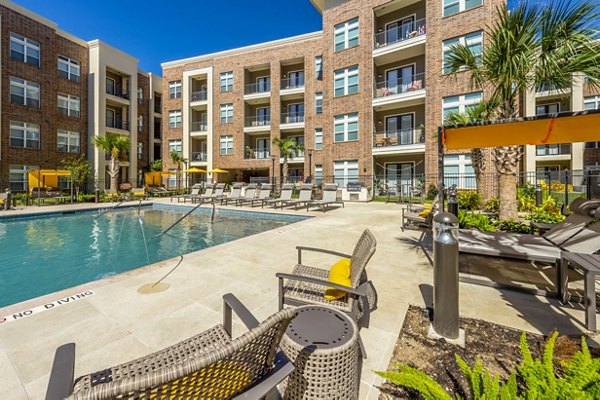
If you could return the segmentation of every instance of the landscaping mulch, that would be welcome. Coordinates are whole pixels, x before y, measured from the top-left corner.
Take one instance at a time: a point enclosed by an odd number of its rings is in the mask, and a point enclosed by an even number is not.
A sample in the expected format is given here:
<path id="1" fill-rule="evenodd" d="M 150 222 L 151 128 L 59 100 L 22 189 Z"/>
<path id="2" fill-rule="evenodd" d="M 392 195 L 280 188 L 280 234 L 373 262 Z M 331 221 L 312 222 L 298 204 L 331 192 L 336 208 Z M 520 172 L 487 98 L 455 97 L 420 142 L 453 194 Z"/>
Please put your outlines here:
<path id="1" fill-rule="evenodd" d="M 407 364 L 426 373 L 440 384 L 451 395 L 459 394 L 463 398 L 470 398 L 468 386 L 455 359 L 456 353 L 472 367 L 478 358 L 494 375 L 498 374 L 505 380 L 522 360 L 519 344 L 522 331 L 478 319 L 460 318 L 460 327 L 465 330 L 466 338 L 465 349 L 440 340 L 427 339 L 427 334 L 430 324 L 429 318 L 424 315 L 420 307 L 410 305 L 403 326 L 395 346 L 393 356 L 388 367 L 388 371 L 397 371 L 396 363 Z M 412 390 L 401 388 L 386 381 L 381 388 L 380 400 L 403 399 L 420 399 L 419 395 Z M 580 338 L 572 340 L 566 337 L 559 337 L 555 346 L 555 360 L 568 359 L 579 349 Z M 541 357 L 545 343 L 546 337 L 527 332 L 528 347 L 534 357 Z M 593 349 L 592 354 L 597 353 L 597 349 Z"/>

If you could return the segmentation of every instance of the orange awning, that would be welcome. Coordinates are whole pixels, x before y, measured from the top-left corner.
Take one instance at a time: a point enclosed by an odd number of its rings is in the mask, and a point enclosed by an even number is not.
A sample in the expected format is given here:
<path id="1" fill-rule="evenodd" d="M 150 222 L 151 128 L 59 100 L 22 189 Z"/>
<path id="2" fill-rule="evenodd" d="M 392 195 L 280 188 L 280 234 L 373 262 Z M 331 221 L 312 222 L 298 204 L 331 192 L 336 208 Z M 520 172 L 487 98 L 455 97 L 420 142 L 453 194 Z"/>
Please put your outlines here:
<path id="1" fill-rule="evenodd" d="M 515 119 L 506 121 L 496 121 L 488 123 L 473 125 L 445 127 L 443 134 L 444 146 L 446 150 L 455 150 L 516 145 L 539 145 L 596 141 L 600 140 L 600 112 L 596 110 L 573 113 L 562 113 L 557 115 Z"/>

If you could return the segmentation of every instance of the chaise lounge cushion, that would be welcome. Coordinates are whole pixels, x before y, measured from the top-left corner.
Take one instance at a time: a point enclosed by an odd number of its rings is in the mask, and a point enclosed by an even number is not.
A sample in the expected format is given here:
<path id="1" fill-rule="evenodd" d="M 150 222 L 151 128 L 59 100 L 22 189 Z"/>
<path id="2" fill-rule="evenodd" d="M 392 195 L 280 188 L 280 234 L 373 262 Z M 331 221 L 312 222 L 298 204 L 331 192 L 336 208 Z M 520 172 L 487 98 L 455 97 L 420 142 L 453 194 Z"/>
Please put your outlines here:
<path id="1" fill-rule="evenodd" d="M 351 260 L 347 258 L 342 258 L 332 266 L 329 272 L 329 281 L 331 282 L 350 287 L 351 285 L 350 274 Z M 330 300 L 335 300 L 343 298 L 348 292 L 342 290 L 331 287 L 327 287 L 324 294 L 325 299 Z"/>

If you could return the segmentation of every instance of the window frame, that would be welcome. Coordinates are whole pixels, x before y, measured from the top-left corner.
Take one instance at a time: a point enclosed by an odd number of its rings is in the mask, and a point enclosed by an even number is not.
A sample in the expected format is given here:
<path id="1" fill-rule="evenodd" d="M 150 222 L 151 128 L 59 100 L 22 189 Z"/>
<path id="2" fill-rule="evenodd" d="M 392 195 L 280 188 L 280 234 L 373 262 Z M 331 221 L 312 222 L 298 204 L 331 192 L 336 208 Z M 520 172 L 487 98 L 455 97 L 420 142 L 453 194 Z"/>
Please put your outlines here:
<path id="1" fill-rule="evenodd" d="M 10 102 L 13 103 L 30 107 L 39 109 L 41 106 L 41 86 L 37 83 L 14 77 L 10 75 L 9 82 L 9 86 Z M 23 102 L 15 101 L 12 96 L 20 96 L 13 93 L 13 87 L 15 87 L 23 90 Z M 28 91 L 37 92 L 37 99 L 32 96 L 28 96 Z M 37 105 L 28 104 L 28 100 L 37 100 Z"/>
<path id="2" fill-rule="evenodd" d="M 334 97 L 340 97 L 352 94 L 359 93 L 359 68 L 358 64 L 345 68 L 339 69 L 334 72 Z M 338 95 L 338 89 L 337 84 L 341 81 L 342 83 L 342 93 Z M 356 77 L 356 84 L 350 85 L 349 80 L 354 77 Z M 356 87 L 355 91 L 350 91 L 350 87 Z"/>
<path id="3" fill-rule="evenodd" d="M 9 57 L 14 60 L 22 62 L 33 66 L 40 67 L 41 65 L 41 44 L 38 42 L 28 38 L 24 36 L 11 31 L 9 35 Z M 13 49 L 13 43 L 23 47 L 23 52 Z M 13 52 L 23 55 L 23 60 L 17 57 L 13 57 Z M 31 56 L 29 54 L 30 51 L 37 51 L 38 55 L 37 57 Z M 38 64 L 36 64 L 29 62 L 29 58 L 36 59 Z"/>
<path id="4" fill-rule="evenodd" d="M 170 110 L 168 115 L 169 121 L 169 128 L 172 129 L 178 129 L 182 127 L 182 110 L 178 109 L 179 110 Z"/>
<path id="5" fill-rule="evenodd" d="M 315 57 L 315 78 L 318 80 L 323 80 L 323 57 L 324 56 L 320 55 Z"/>
<path id="6" fill-rule="evenodd" d="M 39 170 L 40 166 L 34 165 L 9 164 L 9 186 L 12 191 L 26 191 L 28 184 L 28 175 L 29 171 L 35 170 Z M 17 175 L 15 174 L 20 174 L 21 180 L 13 180 L 13 175 Z M 18 188 L 15 187 L 15 183 L 22 185 Z"/>
<path id="7" fill-rule="evenodd" d="M 66 153 L 70 153 L 79 154 L 81 151 L 81 136 L 80 132 L 73 131 L 62 129 L 57 129 L 57 152 Z M 67 141 L 62 145 L 66 148 L 61 150 L 61 145 L 60 140 L 61 136 Z M 76 144 L 71 142 L 76 140 Z"/>
<path id="8" fill-rule="evenodd" d="M 458 189 L 476 189 L 476 180 L 474 172 L 470 173 L 466 172 L 466 168 L 469 167 L 473 170 L 471 155 L 467 153 L 462 153 L 458 154 L 449 154 L 444 157 L 444 183 L 449 188 L 452 184 L 456 184 Z M 449 166 L 458 166 L 457 177 L 447 177 L 447 170 Z M 467 186 L 467 179 L 469 183 Z"/>
<path id="9" fill-rule="evenodd" d="M 466 6 L 467 0 L 450 0 L 453 1 L 449 4 L 452 5 L 458 4 L 458 10 L 452 13 L 448 14 L 447 15 L 445 11 L 448 7 L 449 9 L 448 5 L 444 5 L 445 1 L 443 0 L 442 1 L 442 17 L 447 17 L 451 16 L 456 15 L 463 12 L 468 11 L 481 6 L 484 4 L 484 0 L 481 0 L 481 3 L 477 5 L 472 6 L 468 8 Z"/>
<path id="10" fill-rule="evenodd" d="M 168 86 L 169 99 L 177 99 L 182 97 L 182 81 L 180 80 L 177 80 L 173 81 L 169 81 Z"/>
<path id="11" fill-rule="evenodd" d="M 323 129 L 321 128 L 315 128 L 315 150 L 322 150 L 323 148 Z"/>
<path id="12" fill-rule="evenodd" d="M 77 96 L 67 94 L 63 94 L 59 93 L 57 96 L 57 104 L 58 114 L 65 116 L 77 118 L 81 117 L 81 111 L 80 107 L 81 105 L 80 98 Z M 61 107 L 60 102 L 62 101 L 66 102 L 67 107 Z M 67 110 L 64 112 L 60 112 L 61 109 Z M 73 107 L 74 104 L 77 107 Z"/>
<path id="13" fill-rule="evenodd" d="M 143 158 L 143 142 L 138 142 L 137 145 L 137 158 L 138 160 L 142 160 Z"/>
<path id="14" fill-rule="evenodd" d="M 29 149 L 41 149 L 41 132 L 40 125 L 24 122 L 11 120 L 9 124 L 9 142 L 8 140 L 9 147 Z M 22 140 L 24 145 L 20 146 L 12 143 L 13 137 L 13 131 L 22 131 L 22 138 L 15 138 L 18 140 Z M 28 142 L 37 142 L 37 147 L 27 146 Z M 29 134 L 37 134 L 37 139 L 32 139 L 28 138 Z"/>
<path id="15" fill-rule="evenodd" d="M 171 139 L 173 140 L 169 140 L 168 144 L 169 154 L 171 154 L 172 150 L 174 149 L 179 153 L 177 154 L 182 155 L 182 143 L 183 143 L 182 139 Z"/>
<path id="16" fill-rule="evenodd" d="M 353 112 L 353 113 L 334 115 L 334 126 L 333 130 L 334 134 L 334 143 L 340 143 L 359 140 L 359 112 Z M 349 125 L 352 123 L 356 123 L 356 138 L 350 139 L 350 133 L 355 131 L 349 131 Z M 343 135 L 343 140 L 338 140 L 338 135 L 341 133 L 336 131 L 336 127 L 341 125 L 343 127 L 343 131 L 341 132 Z"/>
<path id="17" fill-rule="evenodd" d="M 233 103 L 225 103 L 220 105 L 220 123 L 223 124 L 232 124 L 233 122 Z"/>
<path id="18" fill-rule="evenodd" d="M 233 90 L 234 79 L 234 75 L 233 71 L 228 71 L 220 73 L 219 79 L 220 87 L 220 92 L 223 93 L 228 92 L 232 92 Z"/>
<path id="19" fill-rule="evenodd" d="M 59 77 L 75 82 L 80 82 L 81 72 L 81 66 L 79 62 L 66 56 L 58 55 L 57 60 L 57 73 Z M 66 71 L 60 68 L 62 62 L 66 67 Z M 76 67 L 77 73 L 72 70 Z M 65 76 L 60 74 L 63 72 L 67 75 Z"/>
<path id="20" fill-rule="evenodd" d="M 336 53 L 347 49 L 352 48 L 359 46 L 360 42 L 360 31 L 359 18 L 358 16 L 346 21 L 339 24 L 334 25 L 334 52 Z M 355 37 L 350 37 L 350 32 L 356 31 Z M 337 38 L 338 34 L 342 35 L 342 40 L 339 42 Z M 356 38 L 356 43 L 352 45 L 349 43 Z M 340 48 L 338 48 L 338 44 L 342 44 Z"/>
<path id="21" fill-rule="evenodd" d="M 478 34 L 479 36 L 478 41 L 470 43 L 471 46 L 479 44 L 481 48 L 481 52 L 475 56 L 481 58 L 483 51 L 484 38 L 484 34 L 483 30 L 479 30 L 464 35 L 446 39 L 442 41 L 442 74 L 446 74 L 450 73 L 446 61 L 447 56 L 451 51 L 453 46 L 458 44 L 469 47 L 469 43 L 467 37 L 472 36 Z M 461 66 L 458 72 L 468 70 L 469 68 L 465 66 Z M 452 42 L 451 44 L 447 44 L 448 42 Z"/>
<path id="22" fill-rule="evenodd" d="M 318 114 L 322 114 L 323 112 L 323 92 L 316 92 L 315 95 L 315 113 Z"/>
<path id="23" fill-rule="evenodd" d="M 233 135 L 223 135 L 219 137 L 219 154 L 220 156 L 231 155 L 233 154 Z"/>
<path id="24" fill-rule="evenodd" d="M 359 174 L 359 159 L 354 159 L 352 160 L 334 160 L 333 172 L 334 181 L 340 187 L 346 187 L 348 182 L 353 178 L 358 180 Z M 353 171 L 356 170 L 356 175 L 350 175 L 348 171 Z M 343 175 L 339 176 L 335 173 L 339 171 L 343 171 Z M 337 167 L 342 164 L 341 168 Z M 350 164 L 352 163 L 352 169 Z M 357 166 L 354 168 L 354 164 Z M 340 179 L 342 182 L 340 185 Z"/>
<path id="25" fill-rule="evenodd" d="M 446 119 L 445 114 L 446 109 L 457 109 L 457 112 L 464 113 L 467 107 L 476 105 L 482 102 L 484 98 L 483 91 L 474 92 L 466 93 L 461 94 L 452 96 L 447 96 L 442 98 L 442 125 Z M 467 96 L 479 94 L 479 98 L 478 102 L 471 100 L 467 101 Z M 449 106 L 445 104 L 445 101 L 453 98 L 458 98 L 458 101 Z"/>

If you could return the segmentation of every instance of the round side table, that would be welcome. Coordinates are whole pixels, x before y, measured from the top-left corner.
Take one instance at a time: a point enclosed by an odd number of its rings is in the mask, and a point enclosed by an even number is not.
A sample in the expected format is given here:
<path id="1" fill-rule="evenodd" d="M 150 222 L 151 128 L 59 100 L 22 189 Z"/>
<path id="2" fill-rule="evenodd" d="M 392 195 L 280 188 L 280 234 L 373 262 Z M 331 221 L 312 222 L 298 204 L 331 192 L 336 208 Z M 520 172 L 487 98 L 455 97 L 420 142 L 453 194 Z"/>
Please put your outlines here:
<path id="1" fill-rule="evenodd" d="M 295 369 L 282 385 L 283 399 L 309 399 L 352 400 L 358 398 L 362 358 L 358 341 L 358 329 L 356 323 L 345 314 L 331 308 L 320 306 L 305 306 L 297 308 L 297 315 L 290 323 L 281 343 L 282 350 L 294 365 Z"/>

